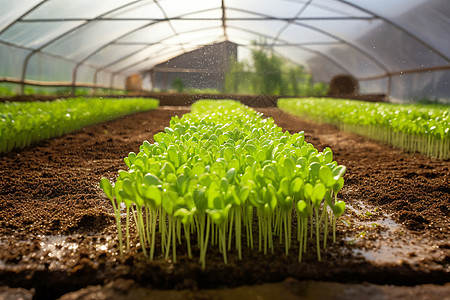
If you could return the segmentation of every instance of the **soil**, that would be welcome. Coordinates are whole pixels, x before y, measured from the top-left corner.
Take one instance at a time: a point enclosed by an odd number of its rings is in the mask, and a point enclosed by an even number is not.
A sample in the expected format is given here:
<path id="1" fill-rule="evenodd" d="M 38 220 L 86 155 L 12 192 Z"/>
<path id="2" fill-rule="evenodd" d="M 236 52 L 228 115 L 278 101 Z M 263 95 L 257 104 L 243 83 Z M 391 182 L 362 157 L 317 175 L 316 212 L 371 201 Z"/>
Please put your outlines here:
<path id="1" fill-rule="evenodd" d="M 193 248 L 193 260 L 187 257 L 184 244 L 178 247 L 176 264 L 157 253 L 154 262 L 147 261 L 135 243 L 122 259 L 118 254 L 115 223 L 111 204 L 98 186 L 101 177 L 116 178 L 118 169 L 127 169 L 122 159 L 131 151 L 137 152 L 144 139 L 152 142 L 152 136 L 168 125 L 171 117 L 189 112 L 188 108 L 163 106 L 156 110 L 137 114 L 91 127 L 0 156 L 0 299 L 14 299 L 20 296 L 24 299 L 49 299 L 61 297 L 65 299 L 134 299 L 138 297 L 156 299 L 235 299 L 239 293 L 250 299 L 269 299 L 273 297 L 289 299 L 310 299 L 317 298 L 350 299 L 366 295 L 368 299 L 406 299 L 413 295 L 418 299 L 445 299 L 450 293 L 450 230 L 450 161 L 433 160 L 415 153 L 407 153 L 354 134 L 341 132 L 333 126 L 313 123 L 288 115 L 275 108 L 257 109 L 266 116 L 272 117 L 279 126 L 290 132 L 305 131 L 306 140 L 320 150 L 330 146 L 337 162 L 347 166 L 346 183 L 339 195 L 348 205 L 337 226 L 337 244 L 330 243 L 322 253 L 322 262 L 317 262 L 313 241 L 302 263 L 297 262 L 297 245 L 287 257 L 281 245 L 268 255 L 243 247 L 243 260 L 238 260 L 236 252 L 230 250 L 226 266 L 216 247 L 208 247 L 206 270 L 202 270 L 197 260 L 199 249 Z"/>

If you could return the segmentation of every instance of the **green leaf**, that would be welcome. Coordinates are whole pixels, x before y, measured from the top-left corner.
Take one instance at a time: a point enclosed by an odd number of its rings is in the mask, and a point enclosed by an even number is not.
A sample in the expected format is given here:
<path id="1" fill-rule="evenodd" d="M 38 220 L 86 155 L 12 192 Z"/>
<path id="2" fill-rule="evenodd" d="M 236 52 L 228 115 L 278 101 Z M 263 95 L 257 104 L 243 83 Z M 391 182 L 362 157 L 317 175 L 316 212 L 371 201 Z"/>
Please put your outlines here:
<path id="1" fill-rule="evenodd" d="M 221 179 L 220 184 L 220 189 L 222 192 L 226 192 L 228 189 L 229 184 L 227 179 L 225 177 Z"/>
<path id="2" fill-rule="evenodd" d="M 321 183 L 317 183 L 314 187 L 311 196 L 311 200 L 314 205 L 318 208 L 320 206 L 321 202 L 325 195 L 326 190 L 325 186 Z"/>
<path id="3" fill-rule="evenodd" d="M 168 215 L 173 215 L 174 210 L 175 208 L 175 204 L 178 199 L 178 196 L 176 192 L 170 191 L 164 191 L 162 194 L 162 206 Z"/>
<path id="4" fill-rule="evenodd" d="M 256 161 L 254 157 L 250 155 L 247 155 L 246 157 L 246 161 L 247 165 L 252 166 L 253 166 Z"/>
<path id="5" fill-rule="evenodd" d="M 306 200 L 311 200 L 312 194 L 314 188 L 310 183 L 306 183 L 304 187 L 304 196 Z"/>
<path id="6" fill-rule="evenodd" d="M 157 186 L 162 184 L 162 183 L 159 179 L 159 178 L 149 173 L 147 173 L 144 177 L 144 181 L 145 185 L 150 186 Z"/>
<path id="7" fill-rule="evenodd" d="M 336 167 L 333 171 L 333 177 L 336 181 L 343 176 L 346 171 L 346 167 L 342 165 L 340 165 Z"/>
<path id="8" fill-rule="evenodd" d="M 203 163 L 199 162 L 195 163 L 195 164 L 192 169 L 192 173 L 196 176 L 199 176 L 203 174 L 205 170 L 205 167 Z"/>
<path id="9" fill-rule="evenodd" d="M 314 178 L 318 178 L 319 176 L 319 171 L 321 167 L 320 163 L 316 162 L 312 162 L 314 163 L 311 163 L 309 167 L 310 171 L 310 175 L 314 176 L 312 177 Z"/>
<path id="10" fill-rule="evenodd" d="M 226 166 L 230 169 L 232 169 L 239 170 L 240 166 L 239 160 L 235 158 L 234 158 L 228 162 L 228 166 Z"/>
<path id="11" fill-rule="evenodd" d="M 194 191 L 192 195 L 193 196 L 193 200 L 198 211 L 203 212 L 206 210 L 207 206 L 207 200 L 206 196 L 205 191 L 204 189 L 199 188 L 195 190 Z"/>
<path id="12" fill-rule="evenodd" d="M 271 165 L 267 165 L 263 168 L 264 176 L 264 177 L 273 181 L 273 182 L 277 182 L 277 176 L 275 168 Z"/>
<path id="13" fill-rule="evenodd" d="M 113 188 L 110 182 L 107 178 L 103 177 L 100 182 L 100 187 L 105 193 L 108 198 L 113 201 L 114 199 L 113 192 Z"/>
<path id="14" fill-rule="evenodd" d="M 174 184 L 176 184 L 177 180 L 177 178 L 176 174 L 172 173 L 171 173 L 167 175 L 166 178 L 166 182 Z"/>
<path id="15" fill-rule="evenodd" d="M 237 171 L 233 168 L 232 168 L 228 170 L 225 176 L 228 182 L 228 183 L 233 184 L 235 180 L 236 172 Z"/>
<path id="16" fill-rule="evenodd" d="M 132 180 L 128 178 L 123 179 L 123 183 L 122 187 L 125 194 L 123 195 L 126 197 L 131 200 L 134 200 L 134 197 L 136 193 L 135 189 L 134 189 Z"/>
<path id="17" fill-rule="evenodd" d="M 333 177 L 332 171 L 329 166 L 323 165 L 325 166 L 321 166 L 319 172 L 319 178 L 324 185 L 328 188 L 331 188 L 336 182 L 336 181 Z"/>
<path id="18" fill-rule="evenodd" d="M 297 177 L 293 179 L 290 185 L 290 190 L 294 195 L 298 196 L 299 193 L 304 184 L 304 182 L 301 178 Z"/>
<path id="19" fill-rule="evenodd" d="M 228 147 L 224 149 L 223 156 L 226 162 L 227 160 L 227 162 L 231 161 L 232 157 L 233 157 L 234 153 L 233 149 L 232 149 Z"/>
<path id="20" fill-rule="evenodd" d="M 192 219 L 191 215 L 192 213 L 192 212 L 184 208 L 179 208 L 181 209 L 176 210 L 174 214 L 174 217 L 179 220 L 185 225 L 190 223 Z"/>
<path id="21" fill-rule="evenodd" d="M 293 177 L 295 174 L 295 164 L 293 160 L 289 157 L 286 157 L 283 163 L 284 167 L 287 171 L 289 175 L 289 177 Z"/>
<path id="22" fill-rule="evenodd" d="M 209 187 L 212 181 L 211 176 L 209 173 L 205 173 L 203 174 L 199 177 L 199 181 L 203 186 L 208 187 Z"/>
<path id="23" fill-rule="evenodd" d="M 169 134 L 170 135 L 174 135 L 175 133 L 173 129 L 169 127 L 165 127 L 164 129 L 165 133 Z"/>
<path id="24" fill-rule="evenodd" d="M 248 198 L 250 191 L 251 190 L 247 187 L 243 187 L 239 192 L 239 198 L 241 199 L 242 203 L 245 203 Z"/>
<path id="25" fill-rule="evenodd" d="M 332 150 L 328 147 L 326 147 L 323 152 L 324 156 L 324 162 L 327 163 L 331 163 L 333 160 L 333 154 Z"/>
<path id="26" fill-rule="evenodd" d="M 175 171 L 176 171 L 174 166 L 171 162 L 167 161 L 165 162 L 164 162 L 163 166 L 160 171 L 162 173 L 166 176 L 170 173 L 175 173 Z"/>
<path id="27" fill-rule="evenodd" d="M 183 171 L 184 169 L 184 174 L 187 179 L 190 179 L 194 177 L 194 175 L 191 168 L 188 166 L 184 166 Z"/>
<path id="28" fill-rule="evenodd" d="M 280 182 L 280 190 L 281 194 L 285 197 L 289 195 L 290 195 L 291 190 L 290 189 L 289 179 L 285 177 Z"/>
<path id="29" fill-rule="evenodd" d="M 155 208 L 161 205 L 162 198 L 162 194 L 160 190 L 160 189 L 155 186 L 150 186 L 146 188 L 143 195 L 144 198 L 148 199 L 153 206 Z"/>
<path id="30" fill-rule="evenodd" d="M 117 203 L 120 203 L 124 201 L 123 197 L 120 195 L 119 191 L 124 190 L 122 189 L 123 183 L 123 181 L 122 180 L 118 180 L 115 184 L 113 188 L 114 195 L 117 201 Z"/>
<path id="31" fill-rule="evenodd" d="M 297 208 L 297 212 L 300 216 L 302 218 L 307 218 L 309 214 L 308 210 L 308 206 L 306 202 L 303 200 L 299 200 L 301 201 L 298 201 L 296 206 Z"/>
<path id="32" fill-rule="evenodd" d="M 256 160 L 260 162 L 265 161 L 267 156 L 266 153 L 267 152 L 262 149 L 260 150 L 256 153 Z"/>
<path id="33" fill-rule="evenodd" d="M 341 176 L 333 186 L 333 192 L 336 194 L 343 188 L 344 184 L 344 178 L 342 177 Z"/>
<path id="34" fill-rule="evenodd" d="M 337 217 L 341 216 L 344 213 L 345 209 L 345 202 L 342 201 L 338 201 L 334 206 L 332 209 L 333 210 L 333 214 Z"/>
<path id="35" fill-rule="evenodd" d="M 134 164 L 136 157 L 136 153 L 132 152 L 131 151 L 128 155 L 128 160 L 129 158 L 130 165 Z"/>
<path id="36" fill-rule="evenodd" d="M 292 209 L 293 203 L 293 198 L 290 196 L 286 196 L 288 197 L 283 198 L 281 202 L 280 201 L 280 206 L 283 210 L 287 210 L 288 211 Z"/>
<path id="37" fill-rule="evenodd" d="M 167 150 L 168 157 L 166 158 L 175 166 L 173 167 L 178 168 L 180 164 L 180 159 L 179 154 L 175 146 L 174 145 L 170 145 Z"/>

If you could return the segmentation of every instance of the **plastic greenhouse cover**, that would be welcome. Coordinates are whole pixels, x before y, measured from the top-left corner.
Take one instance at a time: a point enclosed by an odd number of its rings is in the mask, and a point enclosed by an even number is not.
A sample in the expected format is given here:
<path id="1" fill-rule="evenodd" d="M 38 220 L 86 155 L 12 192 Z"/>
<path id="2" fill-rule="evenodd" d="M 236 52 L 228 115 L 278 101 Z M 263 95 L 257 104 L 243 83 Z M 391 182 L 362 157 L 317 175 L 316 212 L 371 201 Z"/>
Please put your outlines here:
<path id="1" fill-rule="evenodd" d="M 121 89 L 125 77 L 135 73 L 148 77 L 149 71 L 156 65 L 204 45 L 227 41 L 238 44 L 238 56 L 245 59 L 256 42 L 265 44 L 294 64 L 301 64 L 312 74 L 315 81 L 330 81 L 334 76 L 345 73 L 353 76 L 359 81 L 362 92 L 383 93 L 402 99 L 426 97 L 450 100 L 450 2 L 446 0 L 201 0 L 98 0 L 0 0 L 0 81 L 30 84 L 65 84 L 77 86 L 87 85 Z"/>

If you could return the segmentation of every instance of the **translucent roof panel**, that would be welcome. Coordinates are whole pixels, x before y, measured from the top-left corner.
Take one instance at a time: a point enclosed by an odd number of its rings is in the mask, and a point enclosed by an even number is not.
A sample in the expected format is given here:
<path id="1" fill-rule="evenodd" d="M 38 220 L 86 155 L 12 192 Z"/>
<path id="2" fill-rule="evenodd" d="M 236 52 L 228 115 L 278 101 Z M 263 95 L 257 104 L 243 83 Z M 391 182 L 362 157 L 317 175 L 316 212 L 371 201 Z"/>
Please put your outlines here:
<path id="1" fill-rule="evenodd" d="M 221 26 L 217 26 L 215 27 L 208 27 L 190 31 L 183 32 L 183 34 L 178 36 L 178 42 L 184 44 L 188 44 L 193 42 L 202 45 L 208 44 L 223 37 L 223 30 Z M 170 39 L 164 41 L 164 45 L 165 44 L 171 43 Z"/>
<path id="2" fill-rule="evenodd" d="M 26 57 L 32 52 L 22 48 L 14 47 L 9 45 L 1 44 L 0 42 L 0 58 L 6 57 L 9 59 L 0 59 L 0 78 L 3 77 L 17 78 L 18 79 L 22 77 L 22 68 L 19 67 L 23 66 Z"/>
<path id="3" fill-rule="evenodd" d="M 27 78 L 34 80 L 49 81 L 53 81 L 72 82 L 72 73 L 76 64 L 67 60 L 51 57 L 44 55 L 38 53 L 30 58 L 29 62 L 27 66 Z"/>
<path id="4" fill-rule="evenodd" d="M 158 18 L 160 19 L 165 18 L 164 13 L 160 8 L 159 4 L 151 0 L 147 0 L 145 1 L 137 1 L 131 4 L 119 9 L 114 10 L 113 12 L 109 13 L 104 16 L 106 18 L 112 18 L 141 19 L 145 19 Z"/>
<path id="5" fill-rule="evenodd" d="M 168 21 L 163 21 L 161 22 L 153 22 L 138 30 L 134 32 L 131 32 L 125 36 L 118 40 L 118 42 L 127 43 L 146 43 L 148 44 L 157 42 L 166 38 L 170 37 L 175 34 L 172 29 Z"/>
<path id="6" fill-rule="evenodd" d="M 207 10 L 219 8 L 221 7 L 221 0 L 199 0 L 191 1 L 169 0 L 157 1 L 166 14 L 168 18 L 172 18 L 187 14 L 194 13 Z"/>
<path id="7" fill-rule="evenodd" d="M 319 32 L 313 29 L 295 24 L 291 24 L 280 34 L 279 39 L 285 40 L 290 44 L 298 45 L 305 44 L 315 44 L 330 43 L 334 43 L 338 41 L 331 36 L 321 32 Z"/>
<path id="8" fill-rule="evenodd" d="M 176 33 L 190 32 L 194 30 L 204 29 L 207 28 L 218 27 L 222 25 L 222 21 L 220 20 L 195 20 L 188 22 L 184 20 L 173 20 L 170 22 L 173 27 L 174 28 Z"/>
<path id="9" fill-rule="evenodd" d="M 376 63 L 353 48 L 347 45 L 333 46 L 331 50 L 325 51 L 324 48 L 329 48 L 329 45 L 308 45 L 303 48 L 316 51 L 327 57 L 334 62 L 347 70 L 346 74 L 347 73 L 352 74 L 358 78 L 364 78 L 366 77 L 384 75 L 386 71 L 376 64 Z"/>
<path id="10" fill-rule="evenodd" d="M 47 22 L 31 23 L 17 22 L 6 30 L 0 35 L 0 40 L 2 40 L 13 44 L 22 46 L 33 49 L 39 48 L 55 38 L 73 28 L 78 26 L 83 23 L 79 21 L 74 21 L 72 22 Z"/>
<path id="11" fill-rule="evenodd" d="M 122 45 L 112 44 L 99 51 L 85 61 L 88 63 L 100 67 L 104 67 L 117 61 L 121 61 L 124 58 L 136 52 L 143 50 L 147 46 L 143 45 Z"/>
<path id="12" fill-rule="evenodd" d="M 227 25 L 233 28 L 236 28 L 254 34 L 257 38 L 257 36 L 264 37 L 268 43 L 272 43 L 274 39 L 277 35 L 280 30 L 286 25 L 286 22 L 277 20 L 254 20 L 250 21 L 238 20 L 230 20 L 232 21 L 227 21 Z"/>
<path id="13" fill-rule="evenodd" d="M 384 23 L 380 20 L 373 21 L 367 26 L 366 21 L 356 20 L 336 21 L 338 20 L 330 20 L 326 22 L 314 21 L 304 21 L 300 23 L 312 28 L 316 28 L 322 32 L 325 32 L 349 44 L 353 45 L 355 49 L 359 48 L 359 52 L 372 57 L 372 59 L 383 65 L 391 71 L 398 71 L 404 69 L 411 69 L 421 60 L 421 67 L 432 67 L 446 63 L 444 59 L 430 53 L 431 50 L 415 39 L 404 36 L 403 32 L 394 26 Z M 389 34 L 389 39 L 385 38 Z"/>
<path id="14" fill-rule="evenodd" d="M 23 1 L 11 0 L 0 0 L 0 6 L 2 9 L 0 20 L 0 32 L 19 19 L 23 15 L 27 13 L 30 9 L 30 8 L 34 7 L 42 2 L 42 0 L 31 0 L 27 1 L 27 5 L 23 5 Z"/>
<path id="15" fill-rule="evenodd" d="M 288 1 L 284 0 L 276 1 L 253 1 L 231 0 L 226 0 L 226 7 L 231 8 L 235 10 L 239 10 L 248 12 L 252 14 L 269 16 L 277 18 L 293 18 L 300 10 L 305 4 L 301 1 Z M 230 15 L 229 17 L 237 16 L 235 15 Z"/>
<path id="16" fill-rule="evenodd" d="M 51 0 L 44 3 L 35 10 L 28 14 L 24 19 L 70 19 L 74 18 L 89 19 L 98 17 L 98 16 L 119 8 L 130 3 L 132 1 L 124 0 L 113 0 L 103 1 L 81 0 L 71 1 L 63 0 Z"/>
<path id="17" fill-rule="evenodd" d="M 53 54 L 64 56 L 75 61 L 83 59 L 91 55 L 94 51 L 108 43 L 116 38 L 145 24 L 144 21 L 120 21 L 120 24 L 115 21 L 93 21 L 64 36 L 57 41 L 44 48 L 44 50 Z"/>
<path id="18" fill-rule="evenodd" d="M 310 71 L 315 81 L 329 81 L 333 76 L 344 73 L 351 75 L 364 84 L 366 90 L 376 91 L 386 89 L 385 93 L 405 96 L 409 92 L 418 94 L 415 80 L 433 72 L 432 80 L 444 80 L 450 73 L 450 5 L 448 0 L 200 0 L 113 0 L 103 1 L 81 0 L 0 0 L 0 81 L 10 81 L 29 84 L 31 80 L 70 83 L 90 82 L 104 86 L 124 86 L 119 81 L 133 72 L 143 74 L 147 73 L 156 65 L 180 55 L 209 44 L 225 41 L 236 43 L 240 60 L 248 57 L 255 42 L 269 47 L 292 63 L 302 65 Z M 400 92 L 400 75 L 415 79 L 405 80 Z M 441 97 L 445 90 L 443 85 L 438 89 Z M 426 89 L 429 85 L 417 84 Z"/>
<path id="19" fill-rule="evenodd" d="M 316 0 L 310 3 L 310 4 L 301 15 L 302 18 L 341 18 L 345 17 L 364 18 L 369 18 L 373 17 L 372 14 L 368 13 L 356 8 L 352 7 L 348 5 L 343 5 L 343 3 L 338 1 L 332 0 Z M 303 1 L 304 4 L 308 1 Z"/>
<path id="20" fill-rule="evenodd" d="M 173 48 L 158 54 L 154 56 L 148 57 L 139 61 L 139 65 L 135 64 L 130 65 L 126 67 L 125 71 L 129 74 L 132 74 L 137 72 L 141 70 L 141 66 L 143 66 L 149 69 L 160 63 L 161 63 L 161 57 L 165 59 L 163 61 L 171 60 L 170 59 L 174 57 L 175 57 L 184 53 L 184 51 L 179 49 L 180 48 Z"/>

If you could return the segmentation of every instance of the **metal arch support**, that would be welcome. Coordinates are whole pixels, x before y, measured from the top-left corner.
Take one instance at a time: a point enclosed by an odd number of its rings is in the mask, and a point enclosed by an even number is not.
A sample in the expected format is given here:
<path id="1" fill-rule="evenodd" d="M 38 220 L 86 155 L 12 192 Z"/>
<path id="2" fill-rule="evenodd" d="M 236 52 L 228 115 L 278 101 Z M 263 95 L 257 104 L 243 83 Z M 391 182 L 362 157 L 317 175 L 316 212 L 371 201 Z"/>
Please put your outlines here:
<path id="1" fill-rule="evenodd" d="M 346 40 L 339 38 L 339 37 L 327 32 L 313 26 L 296 22 L 293 24 L 303 27 L 319 32 L 337 40 L 338 41 L 346 45 L 360 53 L 371 61 L 373 62 L 384 71 L 386 76 L 391 72 L 388 69 L 384 64 L 371 54 L 362 48 L 352 43 L 350 43 Z"/>
<path id="2" fill-rule="evenodd" d="M 348 2 L 347 0 L 334 0 L 343 3 L 359 10 L 376 17 L 393 26 L 407 35 L 413 39 L 420 43 L 426 47 L 431 50 L 445 60 L 450 63 L 450 58 L 420 38 L 416 35 L 412 33 L 402 26 L 394 22 L 389 19 L 382 16 L 374 13 L 356 4 Z"/>
<path id="3" fill-rule="evenodd" d="M 154 57 L 148 57 L 146 58 L 145 59 L 131 65 L 127 66 L 127 67 L 115 72 L 112 72 L 113 76 L 117 76 L 116 75 L 121 73 L 125 70 L 146 61 Z M 112 85 L 112 80 L 111 83 Z M 174 52 L 176 52 L 175 50 Z"/>
<path id="4" fill-rule="evenodd" d="M 221 2 L 222 18 L 222 26 L 224 34 L 225 39 L 228 40 L 228 37 L 226 27 L 226 11 L 225 0 L 222 0 Z"/>
<path id="5" fill-rule="evenodd" d="M 149 27 L 153 25 L 168 21 L 168 18 L 157 21 L 152 21 L 149 23 L 139 27 L 131 30 L 114 39 L 107 43 L 101 46 L 81 60 L 77 62 L 77 64 L 74 69 L 73 72 L 72 76 L 72 80 L 75 84 L 77 75 L 78 69 L 85 61 L 107 47 L 113 44 L 117 41 L 125 37 L 138 31 Z M 207 12 L 215 9 L 206 9 L 208 10 L 203 10 L 179 16 L 180 17 L 186 16 L 197 13 L 202 12 Z M 101 69 L 96 68 L 97 70 L 94 75 L 94 84 L 96 79 L 96 74 L 100 71 L 104 70 L 108 65 L 106 67 L 100 68 Z M 174 34 L 169 36 L 171 37 L 178 36 L 179 34 L 175 32 L 174 33 Z M 127 56 L 121 59 L 125 59 L 129 56 Z"/>
<path id="6" fill-rule="evenodd" d="M 353 43 L 352 43 L 347 40 L 342 39 L 337 36 L 325 31 L 313 26 L 297 22 L 294 19 L 293 24 L 304 27 L 323 34 L 332 38 L 342 43 L 347 45 L 371 60 L 372 61 L 384 71 L 386 72 L 385 76 L 389 75 L 389 71 L 387 67 L 380 61 L 368 52 Z M 249 11 L 240 9 L 232 8 L 228 8 L 230 9 L 246 13 L 260 16 L 269 17 L 269 16 L 262 14 Z M 273 18 L 276 20 L 281 20 L 283 19 Z M 355 19 L 353 18 L 348 18 L 351 19 Z"/>
<path id="7" fill-rule="evenodd" d="M 291 18 L 285 18 L 266 16 L 261 16 L 259 17 L 234 17 L 226 18 L 226 20 L 237 21 L 251 21 L 272 20 L 287 21 L 285 22 L 296 21 L 294 20 L 300 21 L 323 20 L 321 21 L 332 20 L 366 20 L 368 21 L 378 19 L 374 17 L 300 17 L 295 19 Z M 223 17 L 204 17 L 200 18 L 196 17 L 179 17 L 163 18 L 101 18 L 102 21 L 150 21 L 154 22 L 159 21 L 181 20 L 192 21 L 214 21 L 212 20 L 221 21 Z M 51 22 L 56 22 L 60 23 L 62 21 L 58 19 L 26 19 L 19 22 L 26 23 Z M 64 21 L 70 21 L 72 22 L 81 21 L 85 22 L 91 20 L 90 18 L 65 18 Z M 213 10 L 217 10 L 220 8 L 212 8 L 207 10 L 197 11 L 188 14 L 194 14 L 206 11 Z"/>
<path id="8" fill-rule="evenodd" d="M 140 52 L 144 51 L 155 44 L 158 43 L 162 42 L 168 39 L 172 38 L 176 36 L 177 35 L 173 34 L 160 40 L 155 43 L 153 43 L 147 47 L 140 49 L 131 53 L 126 56 L 121 58 L 106 65 L 101 68 L 97 69 L 96 73 L 97 73 L 106 69 L 111 66 L 120 62 Z M 212 29 L 221 28 L 222 27 L 214 27 L 210 28 L 206 28 L 196 29 L 184 32 L 185 33 L 189 33 L 203 31 Z M 121 72 L 116 72 L 119 73 Z"/>
<path id="9" fill-rule="evenodd" d="M 132 31 L 128 32 L 106 44 L 96 50 L 83 59 L 84 60 L 79 61 L 76 67 L 77 68 L 82 64 L 88 59 L 106 47 L 115 43 L 115 41 L 119 40 L 127 35 L 131 34 L 138 31 L 153 25 L 161 22 L 168 21 L 166 17 L 165 19 L 161 19 L 132 30 Z M 187 16 L 198 13 L 207 12 L 212 10 L 216 10 L 216 8 L 212 8 L 210 9 L 202 10 L 182 15 L 179 16 L 173 19 L 182 19 Z M 275 18 L 268 16 L 262 16 L 262 18 L 256 18 L 253 20 L 283 20 L 288 21 L 285 19 Z M 113 64 L 108 64 L 102 68 L 98 69 L 97 73 L 98 72 L 103 70 Z M 147 48 L 145 48 L 132 53 L 131 52 L 130 56 L 140 52 L 138 51 L 143 51 Z M 168 37 L 169 38 L 179 35 L 175 34 Z M 224 35 L 226 40 L 228 40 L 227 35 Z M 129 58 L 129 56 L 125 56 L 123 59 Z M 214 18 L 215 21 L 220 19 Z M 189 31 L 187 32 L 192 32 L 197 30 Z M 95 75 L 94 77 L 94 83 L 95 81 Z M 117 63 L 118 61 L 113 62 Z M 336 18 L 332 18 L 333 20 Z M 335 39 L 339 40 L 338 38 Z"/>
<path id="10" fill-rule="evenodd" d="M 305 51 L 316 54 L 325 58 L 341 69 L 346 73 L 349 74 L 353 74 L 350 71 L 339 63 L 337 61 L 321 52 L 300 46 L 295 46 L 295 48 L 298 48 Z M 232 26 L 228 26 L 231 28 L 249 33 L 257 35 L 259 35 L 266 38 L 270 38 L 270 37 L 251 30 L 245 29 L 238 27 Z M 285 41 L 281 39 L 278 40 L 284 43 L 286 43 L 286 41 Z"/>
<path id="11" fill-rule="evenodd" d="M 2 30 L 0 31 L 0 35 L 7 30 L 13 26 L 16 22 L 21 20 L 24 17 L 29 14 L 49 0 L 44 0 L 42 1 L 28 10 L 24 13 L 18 18 L 12 22 L 6 27 Z M 22 95 L 24 94 L 25 84 L 21 82 L 20 89 Z M 21 81 L 24 82 L 24 76 L 22 75 Z M 24 61 L 24 64 L 28 62 L 28 61 L 26 58 Z"/>
<path id="12" fill-rule="evenodd" d="M 330 57 L 318 51 L 313 50 L 299 46 L 296 46 L 296 48 L 302 49 L 302 50 L 316 54 L 324 57 L 339 68 L 343 70 L 345 72 L 349 74 L 353 74 L 351 72 L 336 61 Z M 233 26 L 227 26 L 230 28 L 243 31 L 249 33 L 262 36 L 266 38 L 270 38 L 266 35 L 260 34 L 260 33 L 245 29 Z M 124 68 L 116 72 L 117 74 L 122 72 L 125 70 L 151 59 L 151 57 L 148 57 Z M 281 41 L 286 43 L 286 41 L 281 40 Z"/>
<path id="13" fill-rule="evenodd" d="M 278 41 L 280 36 L 289 26 L 293 21 L 291 20 L 292 21 L 288 21 L 279 31 L 273 40 L 272 46 Z M 306 10 L 313 0 L 308 0 L 301 8 L 294 17 L 293 19 L 296 19 Z"/>
<path id="14" fill-rule="evenodd" d="M 142 1 L 144 0 L 136 0 L 134 1 L 126 4 L 108 11 L 96 17 L 89 20 L 84 23 L 69 30 L 63 33 L 62 33 L 46 43 L 42 45 L 38 48 L 33 50 L 30 54 L 28 54 L 24 61 L 24 63 L 22 67 L 22 76 L 21 80 L 24 81 L 26 76 L 26 72 L 28 65 L 29 61 L 33 55 L 40 51 L 44 48 L 55 42 L 63 37 L 67 34 L 71 33 L 80 28 L 85 26 L 91 22 L 94 21 L 102 16 L 109 14 L 113 12 Z M 21 94 L 22 93 L 23 95 L 24 90 L 24 86 L 22 86 Z"/>
<path id="15" fill-rule="evenodd" d="M 10 28 L 17 22 L 22 20 L 25 16 L 29 14 L 36 9 L 42 5 L 46 2 L 50 1 L 48 0 L 43 0 L 28 10 L 24 13 L 18 18 L 16 19 L 8 25 L 3 29 L 0 31 L 0 35 Z"/>
<path id="16" fill-rule="evenodd" d="M 137 62 L 127 66 L 123 68 L 118 71 L 114 72 L 117 74 L 119 74 L 121 73 L 128 69 L 140 64 L 150 59 L 155 58 L 153 57 L 146 57 L 146 58 L 141 60 Z M 208 28 L 206 29 L 198 29 L 190 31 L 187 32 L 191 32 L 202 31 L 207 30 L 212 28 Z M 212 43 L 220 42 L 223 42 L 223 40 L 217 40 Z M 164 50 L 161 50 L 156 53 L 158 53 Z M 222 28 L 220 27 L 214 27 L 217 28 Z"/>
<path id="17" fill-rule="evenodd" d="M 132 64 L 125 67 L 116 72 L 115 73 L 119 74 L 130 68 L 135 66 L 152 58 L 154 57 L 148 57 L 144 59 Z M 195 31 L 202 31 L 207 29 L 202 29 L 200 30 L 192 30 Z M 215 41 L 212 43 L 220 42 L 222 41 L 218 40 L 216 41 Z M 162 51 L 164 50 L 159 50 L 158 53 Z M 218 28 L 217 26 L 216 28 Z"/>
<path id="18" fill-rule="evenodd" d="M 168 18 L 166 13 L 164 9 L 163 9 L 158 1 L 159 0 L 154 0 L 154 1 L 158 7 L 159 7 L 165 18 Z M 173 25 L 170 21 L 169 19 L 168 23 L 169 21 L 169 26 L 170 26 L 175 35 L 175 36 L 179 36 L 179 35 L 175 29 Z M 185 52 L 185 48 L 184 50 L 181 44 L 180 47 L 182 48 L 183 52 Z"/>

